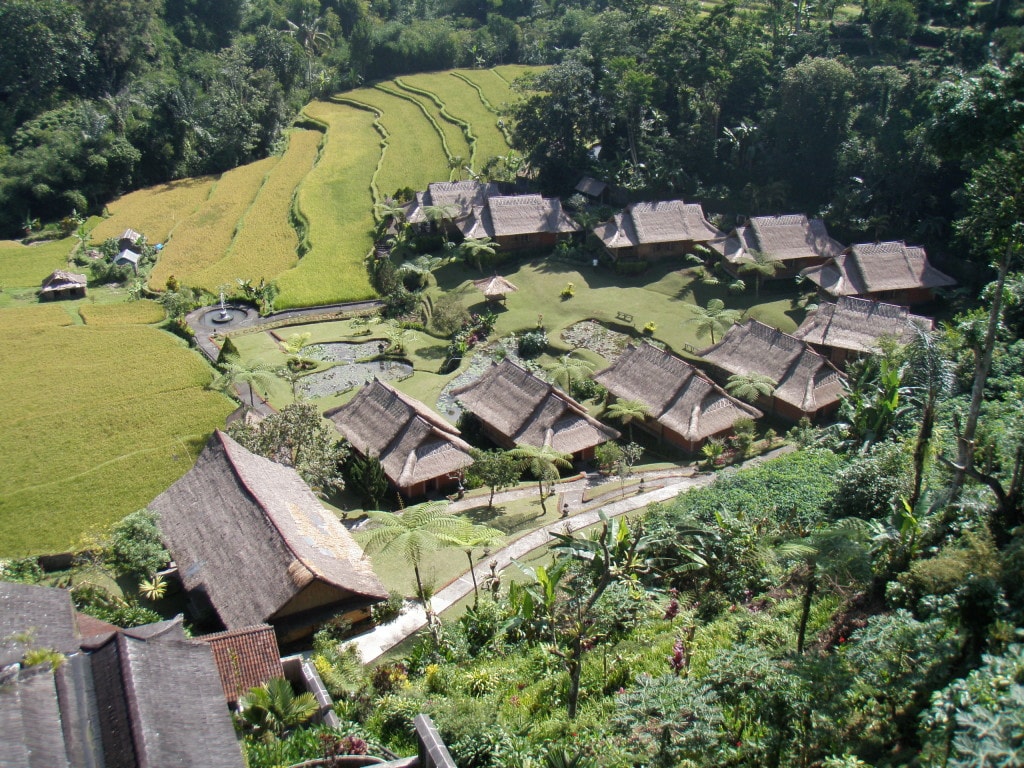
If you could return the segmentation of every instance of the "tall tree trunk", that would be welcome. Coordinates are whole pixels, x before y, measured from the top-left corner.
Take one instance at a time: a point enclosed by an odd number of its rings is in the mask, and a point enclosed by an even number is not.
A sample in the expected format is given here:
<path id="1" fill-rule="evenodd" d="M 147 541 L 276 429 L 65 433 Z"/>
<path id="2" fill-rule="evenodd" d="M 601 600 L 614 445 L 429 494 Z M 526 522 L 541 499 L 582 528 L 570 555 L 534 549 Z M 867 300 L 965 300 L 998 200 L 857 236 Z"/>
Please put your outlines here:
<path id="1" fill-rule="evenodd" d="M 811 560 L 808 564 L 809 570 L 805 586 L 798 630 L 797 645 L 797 654 L 802 655 L 804 651 L 806 632 L 813 596 L 817 589 L 816 568 L 816 560 Z"/>
<path id="2" fill-rule="evenodd" d="M 471 576 L 472 578 L 474 593 L 474 607 L 478 606 L 478 589 L 477 580 L 475 574 L 475 570 L 472 558 L 472 550 L 465 550 L 469 563 Z"/>
<path id="3" fill-rule="evenodd" d="M 935 404 L 933 399 L 929 396 L 922 413 L 922 423 L 916 439 L 913 456 L 913 484 L 912 491 L 909 501 L 909 505 L 912 512 L 915 510 L 920 499 L 923 480 L 923 469 L 929 443 L 932 435 L 935 417 Z"/>

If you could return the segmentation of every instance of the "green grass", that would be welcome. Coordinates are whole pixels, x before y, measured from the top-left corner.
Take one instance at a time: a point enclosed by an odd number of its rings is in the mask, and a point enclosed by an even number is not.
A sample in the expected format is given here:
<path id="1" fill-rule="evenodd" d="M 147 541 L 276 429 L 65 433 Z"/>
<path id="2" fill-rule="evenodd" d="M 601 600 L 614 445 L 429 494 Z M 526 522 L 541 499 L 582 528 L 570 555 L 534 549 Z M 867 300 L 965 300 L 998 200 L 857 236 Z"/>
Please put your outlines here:
<path id="1" fill-rule="evenodd" d="M 0 310 L 0 329 L 7 340 L 0 351 L 0 368 L 18 373 L 0 381 L 0 419 L 5 425 L 5 438 L 0 444 L 0 556 L 15 556 L 64 550 L 75 545 L 89 530 L 106 527 L 149 502 L 190 468 L 210 431 L 221 425 L 233 406 L 225 397 L 202 389 L 210 378 L 209 368 L 176 338 L 146 325 L 74 326 L 68 304 Z M 102 309 L 87 307 L 86 314 L 106 315 Z"/>
<path id="2" fill-rule="evenodd" d="M 26 246 L 17 241 L 0 241 L 0 290 L 6 291 L 12 288 L 29 288 L 38 289 L 44 279 L 57 269 L 67 269 L 68 258 L 77 241 L 73 236 L 61 240 L 49 241 Z"/>
<path id="3" fill-rule="evenodd" d="M 456 118 L 447 111 L 443 102 L 434 94 L 428 90 L 422 89 L 401 78 L 378 85 L 378 88 L 412 99 L 422 107 L 433 126 L 441 135 L 446 156 L 450 161 L 461 157 L 463 164 L 470 162 L 472 151 L 467 134 L 470 125 L 465 121 Z M 454 172 L 461 174 L 463 170 L 459 166 Z"/>

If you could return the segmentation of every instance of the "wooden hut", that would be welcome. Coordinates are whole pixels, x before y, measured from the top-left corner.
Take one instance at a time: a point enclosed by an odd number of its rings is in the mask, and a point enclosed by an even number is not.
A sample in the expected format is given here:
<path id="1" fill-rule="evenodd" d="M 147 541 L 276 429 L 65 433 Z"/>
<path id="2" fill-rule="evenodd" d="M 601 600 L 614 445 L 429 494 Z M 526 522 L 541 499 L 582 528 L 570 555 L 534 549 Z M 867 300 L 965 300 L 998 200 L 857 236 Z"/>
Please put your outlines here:
<path id="1" fill-rule="evenodd" d="M 459 430 L 423 404 L 376 379 L 364 386 L 349 403 L 324 413 L 361 456 L 377 456 L 390 483 L 408 499 L 435 492 L 446 492 L 457 487 L 465 468 L 472 464 L 471 446 L 461 439 Z"/>
<path id="2" fill-rule="evenodd" d="M 490 197 L 481 205 L 474 207 L 470 215 L 457 221 L 456 226 L 465 238 L 491 238 L 505 251 L 528 248 L 541 248 L 550 247 L 580 231 L 579 225 L 562 209 L 561 202 L 555 198 L 542 198 L 540 194 Z"/>
<path id="3" fill-rule="evenodd" d="M 813 350 L 804 341 L 752 319 L 741 325 L 734 325 L 718 343 L 698 353 L 709 365 L 714 375 L 722 384 L 731 375 L 761 374 L 776 382 L 776 387 L 771 397 L 763 399 L 765 409 L 791 421 L 796 421 L 805 416 L 812 418 L 827 416 L 836 410 L 844 390 L 842 374 L 825 358 Z"/>
<path id="4" fill-rule="evenodd" d="M 904 344 L 913 339 L 918 330 L 929 331 L 933 328 L 933 321 L 927 317 L 911 314 L 907 307 L 852 297 L 842 296 L 835 303 L 823 302 L 816 311 L 810 313 L 793 335 L 827 356 L 836 366 L 843 366 L 850 359 L 879 351 L 879 341 L 885 337 Z"/>
<path id="5" fill-rule="evenodd" d="M 453 390 L 451 396 L 480 421 L 486 435 L 499 446 L 508 449 L 525 445 L 537 447 L 549 446 L 561 453 L 570 454 L 577 460 L 593 458 L 596 446 L 619 437 L 619 433 L 588 415 L 585 408 L 568 395 L 506 358 L 499 363 L 494 363 L 476 380 Z"/>
<path id="6" fill-rule="evenodd" d="M 263 623 L 272 624 L 282 641 L 304 636 L 328 619 L 341 615 L 354 624 L 369 618 L 370 607 L 388 596 L 353 537 L 333 513 L 325 509 L 295 470 L 254 454 L 220 431 L 213 435 L 193 468 L 149 505 L 159 516 L 159 527 L 178 568 L 183 584 L 195 602 L 211 607 L 228 631 Z"/>
<path id="7" fill-rule="evenodd" d="M 62 270 L 56 270 L 43 280 L 39 295 L 41 300 L 76 299 L 85 297 L 87 289 L 87 277 L 83 274 L 69 272 Z"/>
<path id="8" fill-rule="evenodd" d="M 636 422 L 638 426 L 666 442 L 677 446 L 690 453 L 696 453 L 709 438 L 729 435 L 739 419 L 757 419 L 763 415 L 761 411 L 732 397 L 692 365 L 650 344 L 642 343 L 637 346 L 630 345 L 613 365 L 593 377 L 617 399 L 641 401 L 650 409 L 649 416 Z"/>
<path id="9" fill-rule="evenodd" d="M 822 265 L 806 269 L 801 274 L 819 287 L 822 293 L 831 297 L 850 296 L 873 299 L 903 305 L 913 305 L 933 300 L 935 288 L 954 286 L 957 281 L 931 266 L 923 247 L 908 246 L 902 241 L 857 244 Z"/>
<path id="10" fill-rule="evenodd" d="M 782 267 L 773 278 L 793 277 L 803 269 L 821 264 L 842 253 L 844 246 L 830 236 L 822 219 L 809 219 L 803 214 L 781 215 L 753 217 L 745 224 L 736 228 L 727 237 L 708 243 L 722 258 L 723 265 L 730 274 L 738 275 L 743 264 L 752 261 L 755 251 L 770 259 L 781 262 Z"/>
<path id="11" fill-rule="evenodd" d="M 708 221 L 699 203 L 685 203 L 682 199 L 656 202 L 633 203 L 610 221 L 596 226 L 594 233 L 613 260 L 652 260 L 685 254 L 692 251 L 696 244 L 706 244 L 725 235 Z"/>

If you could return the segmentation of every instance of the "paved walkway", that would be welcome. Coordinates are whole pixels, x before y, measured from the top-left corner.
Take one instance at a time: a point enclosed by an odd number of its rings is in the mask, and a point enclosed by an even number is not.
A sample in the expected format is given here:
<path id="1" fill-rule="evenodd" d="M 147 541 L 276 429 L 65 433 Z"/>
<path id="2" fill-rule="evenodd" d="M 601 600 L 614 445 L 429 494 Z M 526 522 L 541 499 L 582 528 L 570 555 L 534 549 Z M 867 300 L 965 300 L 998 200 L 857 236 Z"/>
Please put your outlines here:
<path id="1" fill-rule="evenodd" d="M 636 486 L 627 487 L 623 497 L 618 480 L 592 475 L 557 486 L 559 504 L 569 503 L 571 516 L 550 523 L 521 537 L 502 549 L 492 553 L 489 559 L 497 563 L 496 569 L 499 573 L 531 552 L 549 543 L 553 532 L 573 532 L 600 522 L 600 510 L 609 518 L 620 516 L 656 502 L 663 502 L 693 488 L 707 486 L 719 475 L 737 471 L 741 466 L 734 466 L 717 473 L 696 473 L 692 468 L 683 467 L 637 474 L 643 479 L 644 492 L 640 493 Z M 357 647 L 362 663 L 369 663 L 427 625 L 425 609 L 420 604 L 407 602 L 406 610 L 397 619 L 354 638 L 348 643 Z M 430 602 L 434 612 L 440 614 L 473 591 L 472 579 L 468 571 L 437 592 Z M 495 495 L 495 503 L 537 495 L 537 488 L 521 488 Z M 486 504 L 486 496 L 453 502 L 449 510 L 455 513 Z M 792 450 L 792 446 L 785 446 L 743 463 L 742 467 L 755 466 Z M 586 503 L 582 499 L 586 490 L 594 487 L 607 487 L 609 491 Z"/>

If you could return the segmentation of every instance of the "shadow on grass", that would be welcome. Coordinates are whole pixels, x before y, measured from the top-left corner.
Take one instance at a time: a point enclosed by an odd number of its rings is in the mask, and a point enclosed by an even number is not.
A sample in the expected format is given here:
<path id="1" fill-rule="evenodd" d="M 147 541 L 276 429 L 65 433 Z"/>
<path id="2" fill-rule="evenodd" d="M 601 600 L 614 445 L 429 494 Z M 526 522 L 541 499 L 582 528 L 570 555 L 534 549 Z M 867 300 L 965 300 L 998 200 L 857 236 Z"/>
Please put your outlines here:
<path id="1" fill-rule="evenodd" d="M 446 355 L 447 346 L 439 344 L 420 348 L 415 351 L 414 356 L 427 360 L 437 360 L 444 359 Z"/>

